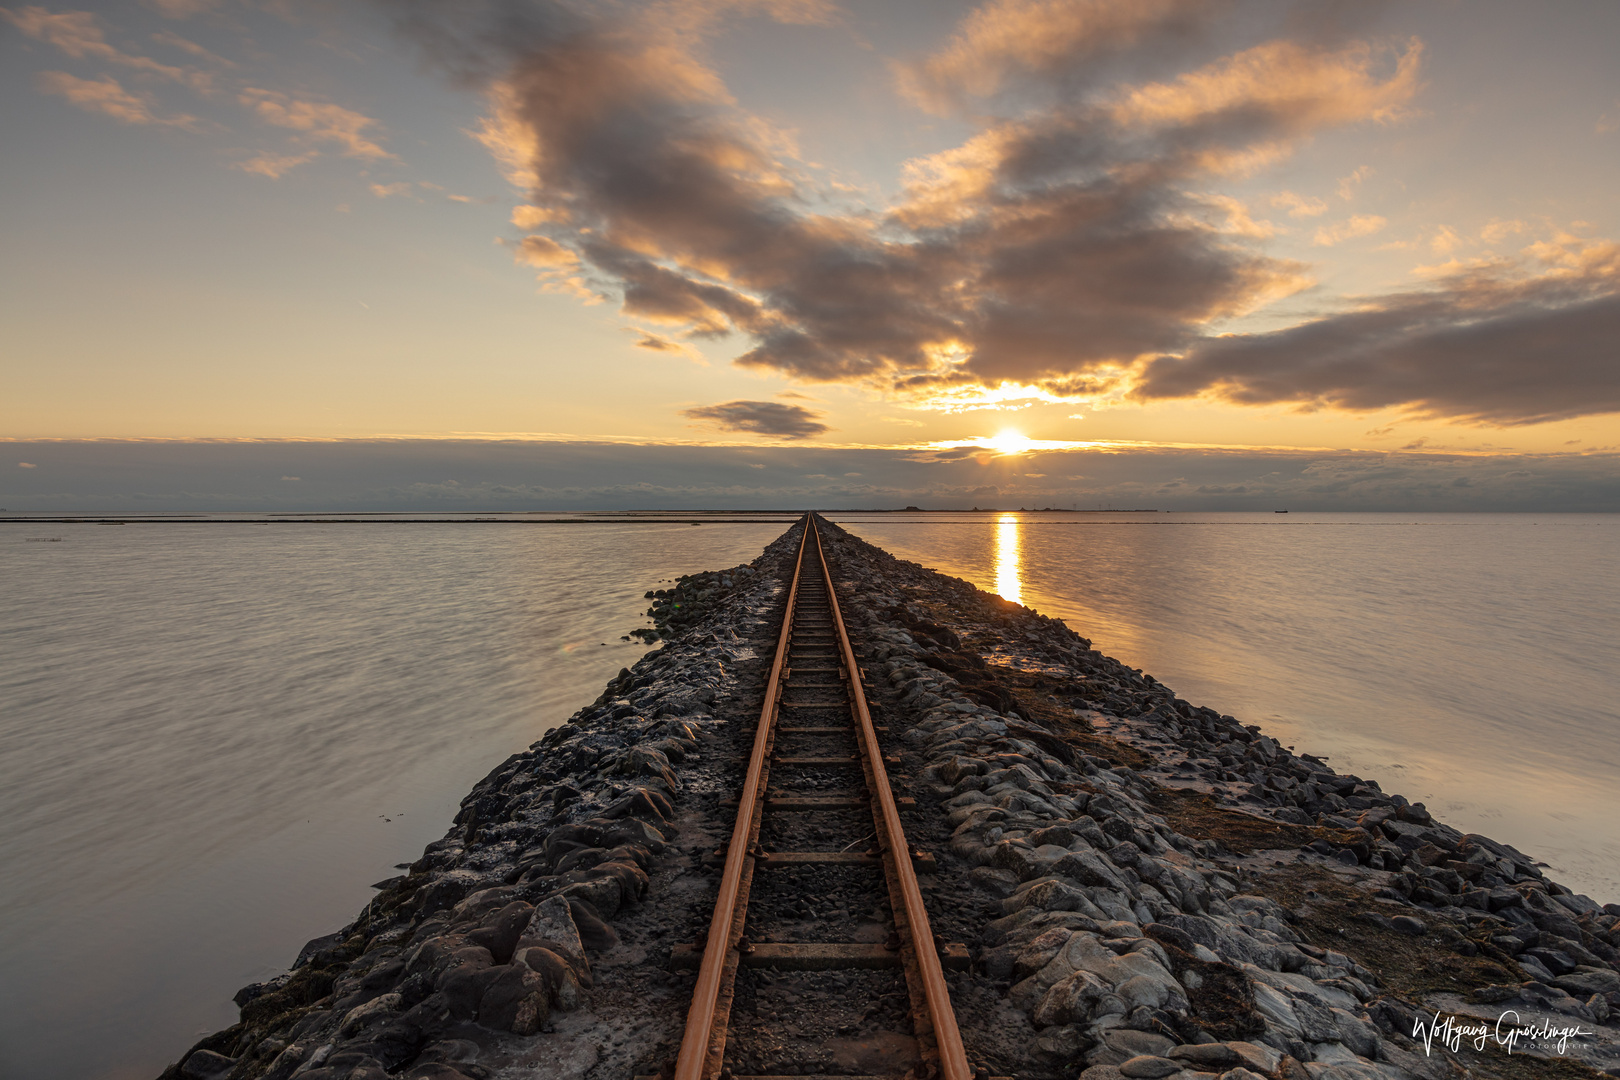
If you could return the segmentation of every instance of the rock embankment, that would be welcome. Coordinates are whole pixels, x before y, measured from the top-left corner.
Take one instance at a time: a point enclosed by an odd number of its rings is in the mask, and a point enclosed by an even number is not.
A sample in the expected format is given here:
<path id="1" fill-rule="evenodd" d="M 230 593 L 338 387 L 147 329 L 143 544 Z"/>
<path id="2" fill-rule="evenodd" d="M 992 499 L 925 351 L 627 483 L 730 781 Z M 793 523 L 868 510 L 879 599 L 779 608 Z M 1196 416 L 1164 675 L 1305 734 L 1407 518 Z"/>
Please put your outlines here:
<path id="1" fill-rule="evenodd" d="M 1370 781 L 1342 774 L 1099 653 L 1061 623 L 890 555 L 824 523 L 844 611 L 859 639 L 869 696 L 899 763 L 892 783 L 919 804 L 907 823 L 911 843 L 934 850 L 939 870 L 924 881 L 936 932 L 974 946 L 973 972 L 953 975 L 952 993 L 971 1058 L 1000 1076 L 1207 1080 L 1438 1080 L 1449 1075 L 1620 1072 L 1620 906 L 1602 907 L 1546 879 L 1533 859 L 1483 836 L 1462 834 Z M 466 798 L 455 826 L 342 931 L 310 943 L 286 976 L 241 991 L 242 1022 L 201 1042 L 165 1076 L 353 1078 L 616 1077 L 655 1072 L 677 1047 L 691 978 L 667 970 L 670 946 L 696 940 L 706 925 L 717 874 L 708 855 L 731 830 L 726 800 L 739 784 L 799 526 L 747 566 L 700 576 L 654 599 L 659 632 L 670 640 L 615 679 L 598 701 L 495 770 Z M 1510 1009 L 1522 1024 L 1581 1029 L 1564 1044 L 1473 1045 L 1424 1034 L 1439 1015 L 1490 1027 Z"/>

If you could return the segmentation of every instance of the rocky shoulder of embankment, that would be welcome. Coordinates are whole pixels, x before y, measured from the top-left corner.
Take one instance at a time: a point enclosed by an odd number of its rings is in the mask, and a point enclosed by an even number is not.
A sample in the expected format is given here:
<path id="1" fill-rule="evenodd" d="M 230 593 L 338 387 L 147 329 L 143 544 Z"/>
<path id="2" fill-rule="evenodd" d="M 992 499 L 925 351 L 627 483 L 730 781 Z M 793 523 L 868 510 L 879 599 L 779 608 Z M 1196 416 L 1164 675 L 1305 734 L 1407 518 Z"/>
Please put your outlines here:
<path id="1" fill-rule="evenodd" d="M 936 933 L 973 946 L 974 970 L 952 976 L 952 993 L 971 1058 L 1003 1076 L 1203 1080 L 1438 1080 L 1451 1075 L 1591 1074 L 1620 1062 L 1619 906 L 1602 907 L 1546 879 L 1531 858 L 1482 836 L 1461 834 L 1373 782 L 1341 774 L 1102 655 L 1061 623 L 893 556 L 823 523 L 844 610 L 859 641 L 868 694 L 899 763 L 893 786 L 918 802 L 907 823 L 911 843 L 934 849 L 939 870 L 924 881 Z M 678 1045 L 691 976 L 667 970 L 670 946 L 702 937 L 717 880 L 711 853 L 730 833 L 728 801 L 740 782 L 800 528 L 796 525 L 749 565 L 690 578 L 654 606 L 665 644 L 614 679 L 599 700 L 491 772 L 466 798 L 453 828 L 339 933 L 310 942 L 288 974 L 238 993 L 241 1022 L 200 1042 L 165 1077 L 468 1080 L 504 1075 L 609 1078 L 656 1071 Z M 1509 1011 L 1524 1025 L 1581 1030 L 1563 1044 L 1447 1044 L 1459 1023 L 1493 1024 Z"/>
<path id="2" fill-rule="evenodd" d="M 1603 906 L 1547 879 L 1533 859 L 1507 845 L 1451 828 L 1405 798 L 1282 746 L 1255 727 L 1179 698 L 1155 679 L 1098 653 L 1061 623 L 890 555 L 846 535 L 832 542 L 851 608 L 866 614 L 867 677 L 892 685 L 915 717 L 903 735 L 908 766 L 932 781 L 965 882 L 994 897 L 978 935 L 977 973 L 1004 985 L 1008 1001 L 1038 1030 L 1032 1068 L 1083 1069 L 1086 1080 L 1259 1074 L 1298 1080 L 1436 1080 L 1461 1069 L 1505 1077 L 1549 1066 L 1567 1076 L 1597 1068 L 1620 1075 L 1620 905 Z M 1522 1035 L 1512 1051 L 1496 1037 L 1517 1025 L 1555 1032 L 1538 1045 Z M 1446 1036 L 1479 1025 L 1492 1035 L 1469 1034 L 1453 1053 Z"/>
<path id="3" fill-rule="evenodd" d="M 679 626 L 663 626 L 673 639 L 612 679 L 598 700 L 493 769 L 464 799 L 452 828 L 400 876 L 376 884 L 377 894 L 352 924 L 306 945 L 287 974 L 238 992 L 241 1022 L 202 1040 L 162 1076 L 334 1080 L 482 1080 L 508 1068 L 546 1076 L 624 1075 L 650 1012 L 665 1017 L 680 1012 L 662 969 L 671 934 L 693 934 L 687 915 L 702 906 L 687 893 L 705 884 L 681 845 L 712 843 L 700 828 L 683 836 L 682 807 L 718 801 L 731 784 L 730 732 L 757 702 L 801 528 L 795 526 L 750 564 L 682 580 Z"/>

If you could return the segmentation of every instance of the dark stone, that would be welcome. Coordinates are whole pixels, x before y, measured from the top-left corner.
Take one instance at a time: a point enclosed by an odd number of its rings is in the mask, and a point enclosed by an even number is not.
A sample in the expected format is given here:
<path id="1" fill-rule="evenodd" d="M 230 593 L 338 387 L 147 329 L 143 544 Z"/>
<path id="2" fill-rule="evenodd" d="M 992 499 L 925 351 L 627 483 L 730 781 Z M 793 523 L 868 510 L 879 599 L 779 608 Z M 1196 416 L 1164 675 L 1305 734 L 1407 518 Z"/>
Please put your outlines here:
<path id="1" fill-rule="evenodd" d="M 599 847 L 579 847 L 563 855 L 552 870 L 553 874 L 566 874 L 578 870 L 588 870 L 611 857 L 607 849 Z"/>
<path id="2" fill-rule="evenodd" d="M 360 980 L 360 989 L 370 994 L 378 994 L 386 992 L 394 987 L 404 975 L 405 966 L 403 960 L 395 959 L 376 966 Z"/>
<path id="3" fill-rule="evenodd" d="M 292 977 L 293 973 L 289 972 L 274 979 L 241 987 L 233 997 L 233 1002 L 240 1008 L 268 993 L 276 991 L 285 985 Z"/>
<path id="4" fill-rule="evenodd" d="M 295 970 L 314 961 L 319 966 L 326 966 L 333 958 L 330 954 L 344 942 L 344 935 L 341 931 L 313 939 L 306 943 L 300 951 L 292 966 Z"/>
<path id="5" fill-rule="evenodd" d="M 1202 1044 L 1180 1045 L 1169 1051 L 1167 1056 L 1174 1060 L 1184 1060 L 1201 1067 L 1201 1071 L 1206 1071 L 1219 1073 L 1242 1065 L 1244 1060 L 1235 1050 L 1223 1043 L 1213 1042 Z"/>
<path id="6" fill-rule="evenodd" d="M 1142 928 L 1144 935 L 1174 947 L 1186 953 L 1192 953 L 1197 944 L 1189 934 L 1182 930 L 1164 923 L 1155 922 L 1146 924 Z"/>
<path id="7" fill-rule="evenodd" d="M 482 926 L 467 934 L 467 939 L 474 944 L 487 949 L 496 965 L 508 964 L 520 937 L 533 915 L 533 906 L 523 901 L 515 901 L 486 916 Z"/>
<path id="8" fill-rule="evenodd" d="M 983 950 L 978 958 L 977 968 L 992 980 L 1009 980 L 1013 977 L 1015 960 L 1021 947 L 1014 945 L 1002 945 Z"/>
<path id="9" fill-rule="evenodd" d="M 438 980 L 436 996 L 441 996 L 452 1017 L 461 1020 L 471 1020 L 475 1018 L 485 990 L 507 968 L 479 967 L 469 964 L 451 968 Z"/>
<path id="10" fill-rule="evenodd" d="M 1567 975 L 1576 971 L 1577 965 L 1573 958 L 1561 950 L 1538 946 L 1524 950 L 1524 954 L 1533 957 L 1555 976 Z"/>
<path id="11" fill-rule="evenodd" d="M 1541 930 L 1559 937 L 1579 941 L 1581 936 L 1579 926 L 1566 914 L 1554 912 L 1531 911 L 1531 916 L 1534 923 Z"/>
<path id="12" fill-rule="evenodd" d="M 478 1007 L 477 1022 L 482 1026 L 495 1030 L 525 1035 L 535 1034 L 550 1012 L 545 978 L 527 967 L 507 966 L 497 972 L 495 978 L 486 984 Z"/>
<path id="13" fill-rule="evenodd" d="M 648 888 L 649 880 L 647 873 L 632 860 L 610 860 L 597 865 L 592 873 L 599 877 L 610 877 L 618 883 L 621 903 L 627 905 L 639 903 Z"/>
<path id="14" fill-rule="evenodd" d="M 462 878 L 447 876 L 434 881 L 419 892 L 419 910 L 424 916 L 456 905 L 472 891 L 479 883 Z"/>
<path id="15" fill-rule="evenodd" d="M 573 1007 L 567 1003 L 569 982 L 577 986 L 582 983 L 578 973 L 568 961 L 555 951 L 541 946 L 531 946 L 525 951 L 524 960 L 529 967 L 544 978 L 552 1005 L 564 1008 Z"/>
<path id="16" fill-rule="evenodd" d="M 591 905 L 582 901 L 571 899 L 568 902 L 570 912 L 584 946 L 594 952 L 603 952 L 616 946 L 619 942 L 618 934 L 604 922 Z"/>
<path id="17" fill-rule="evenodd" d="M 1300 1021 L 1305 1038 L 1312 1042 L 1337 1041 L 1340 1037 L 1337 1023 L 1330 1008 L 1325 1004 L 1307 995 L 1290 997 L 1290 1003 L 1296 1016 Z"/>
<path id="18" fill-rule="evenodd" d="M 1401 915 L 1390 920 L 1392 927 L 1400 932 L 1414 936 L 1422 936 L 1427 933 L 1428 927 L 1423 921 L 1413 916 Z"/>
<path id="19" fill-rule="evenodd" d="M 1382 997 L 1368 1004 L 1367 1011 L 1373 1023 L 1385 1034 L 1399 1033 L 1405 1037 L 1410 1037 L 1414 1022 L 1419 1015 L 1415 1009 L 1400 1000 L 1389 997 Z"/>
<path id="20" fill-rule="evenodd" d="M 237 1063 L 237 1059 L 206 1049 L 192 1051 L 181 1067 L 179 1073 L 186 1080 L 217 1080 L 228 1075 Z"/>
<path id="21" fill-rule="evenodd" d="M 1050 873 L 1066 877 L 1082 885 L 1120 889 L 1122 884 L 1117 875 L 1093 852 L 1072 852 L 1055 861 L 1049 868 Z"/>
<path id="22" fill-rule="evenodd" d="M 1595 994 L 1604 995 L 1620 992 L 1620 974 L 1606 968 L 1582 967 L 1572 973 L 1560 975 L 1554 979 L 1552 985 L 1576 997 L 1584 1000 Z"/>
<path id="23" fill-rule="evenodd" d="M 1127 840 L 1111 848 L 1108 852 L 1109 860 L 1117 866 L 1124 867 L 1136 867 L 1140 861 L 1141 851 L 1138 845 Z"/>

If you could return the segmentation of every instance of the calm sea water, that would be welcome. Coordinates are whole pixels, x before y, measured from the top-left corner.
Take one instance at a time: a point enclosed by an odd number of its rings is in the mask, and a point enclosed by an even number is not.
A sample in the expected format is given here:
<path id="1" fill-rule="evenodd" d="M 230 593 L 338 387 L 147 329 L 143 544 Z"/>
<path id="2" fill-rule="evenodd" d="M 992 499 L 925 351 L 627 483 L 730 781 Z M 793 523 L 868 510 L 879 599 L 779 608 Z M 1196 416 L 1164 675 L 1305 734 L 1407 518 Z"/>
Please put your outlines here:
<path id="1" fill-rule="evenodd" d="M 1158 677 L 1184 697 L 1261 726 L 1282 741 L 1420 802 L 1458 829 L 1488 834 L 1550 864 L 1552 877 L 1605 903 L 1620 897 L 1620 515 L 1076 514 L 1011 513 L 999 515 L 847 515 L 841 522 L 879 546 L 1062 618 L 1102 651 Z"/>
<path id="2" fill-rule="evenodd" d="M 200 1035 L 236 1022 L 235 989 L 283 970 L 306 940 L 345 925 L 371 896 L 369 888 L 445 832 L 463 794 L 495 765 L 596 697 L 606 680 L 645 651 L 618 638 L 643 622 L 644 593 L 662 578 L 751 560 L 784 524 L 689 525 L 6 525 L 0 533 L 0 996 L 0 1078 L 151 1078 Z"/>
<path id="3" fill-rule="evenodd" d="M 750 560 L 786 523 L 503 526 L 499 525 L 5 525 L 0 538 L 0 998 L 0 1077 L 150 1077 L 200 1034 L 234 1022 L 233 991 L 282 969 L 306 939 L 345 924 L 379 881 L 444 831 L 462 794 L 495 764 L 595 697 L 606 679 L 643 650 L 618 640 L 647 606 L 640 594 L 664 578 Z M 833 515 L 867 540 L 1065 619 L 1104 651 L 1152 673 L 1195 702 L 1212 705 L 1428 805 L 1451 823 L 1495 835 L 1551 863 L 1556 877 L 1602 900 L 1620 901 L 1620 544 L 1620 516 L 1094 515 L 1033 514 Z"/>

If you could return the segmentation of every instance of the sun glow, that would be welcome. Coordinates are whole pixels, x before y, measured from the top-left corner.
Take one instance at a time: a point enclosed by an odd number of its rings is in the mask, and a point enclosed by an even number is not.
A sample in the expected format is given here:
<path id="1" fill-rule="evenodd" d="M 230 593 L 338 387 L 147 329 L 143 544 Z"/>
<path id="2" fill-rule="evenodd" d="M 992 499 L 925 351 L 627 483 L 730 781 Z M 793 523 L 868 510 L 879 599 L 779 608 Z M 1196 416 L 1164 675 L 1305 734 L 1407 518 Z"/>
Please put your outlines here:
<path id="1" fill-rule="evenodd" d="M 1001 432 L 994 436 L 981 439 L 983 445 L 1003 455 L 1013 455 L 1025 453 L 1035 448 L 1035 442 L 1019 432 L 1009 429 Z"/>

